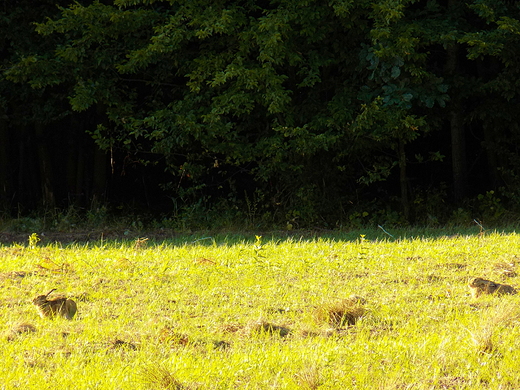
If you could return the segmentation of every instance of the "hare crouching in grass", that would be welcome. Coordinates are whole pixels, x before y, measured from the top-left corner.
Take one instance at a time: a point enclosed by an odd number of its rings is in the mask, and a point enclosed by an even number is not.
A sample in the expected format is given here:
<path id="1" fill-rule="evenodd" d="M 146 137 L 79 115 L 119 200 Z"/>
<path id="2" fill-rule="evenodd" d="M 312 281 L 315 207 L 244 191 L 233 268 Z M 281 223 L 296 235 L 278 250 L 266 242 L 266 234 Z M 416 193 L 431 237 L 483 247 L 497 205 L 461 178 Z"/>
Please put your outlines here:
<path id="1" fill-rule="evenodd" d="M 65 297 L 59 297 L 48 299 L 49 295 L 56 289 L 54 289 L 45 295 L 41 295 L 35 298 L 33 302 L 39 314 L 43 318 L 53 318 L 59 315 L 60 316 L 70 320 L 73 318 L 77 311 L 77 307 L 76 302 L 72 300 Z"/>
<path id="2" fill-rule="evenodd" d="M 499 295 L 512 294 L 516 294 L 517 292 L 515 288 L 511 286 L 493 282 L 482 278 L 473 278 L 469 283 L 470 290 L 473 298 L 476 298 L 483 294 L 494 294 Z"/>

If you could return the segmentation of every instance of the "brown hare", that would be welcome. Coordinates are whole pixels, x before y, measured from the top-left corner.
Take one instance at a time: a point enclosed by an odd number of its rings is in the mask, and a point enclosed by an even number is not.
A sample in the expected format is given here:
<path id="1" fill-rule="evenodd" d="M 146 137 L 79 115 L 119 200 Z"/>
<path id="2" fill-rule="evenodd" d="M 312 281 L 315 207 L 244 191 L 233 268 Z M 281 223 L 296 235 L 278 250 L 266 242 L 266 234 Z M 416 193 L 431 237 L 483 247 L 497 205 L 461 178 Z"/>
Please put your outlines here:
<path id="1" fill-rule="evenodd" d="M 482 278 L 473 278 L 468 285 L 471 291 L 472 297 L 476 298 L 484 294 L 495 294 L 499 295 L 512 294 L 516 294 L 517 292 L 515 288 L 511 286 L 493 282 Z"/>
<path id="2" fill-rule="evenodd" d="M 55 289 L 50 290 L 46 295 L 40 295 L 33 300 L 33 304 L 35 305 L 37 310 L 39 314 L 42 318 L 53 318 L 59 315 L 64 318 L 71 320 L 77 312 L 77 307 L 76 302 L 72 300 L 65 297 L 48 298 L 49 296 Z"/>

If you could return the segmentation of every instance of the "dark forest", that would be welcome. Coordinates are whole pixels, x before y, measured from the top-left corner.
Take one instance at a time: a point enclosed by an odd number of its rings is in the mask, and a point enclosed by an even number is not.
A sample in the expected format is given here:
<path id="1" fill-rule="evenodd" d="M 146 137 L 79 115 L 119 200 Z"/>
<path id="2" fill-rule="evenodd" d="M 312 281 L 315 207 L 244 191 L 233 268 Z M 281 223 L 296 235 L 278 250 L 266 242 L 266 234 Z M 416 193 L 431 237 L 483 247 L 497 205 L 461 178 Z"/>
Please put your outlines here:
<path id="1" fill-rule="evenodd" d="M 47 215 L 56 220 L 73 213 L 78 221 L 107 214 L 112 216 L 135 215 L 175 226 L 202 228 L 244 223 L 250 226 L 335 227 L 372 224 L 433 225 L 479 221 L 486 224 L 514 223 L 520 218 L 520 2 L 501 0 L 402 0 L 156 1 L 152 0 L 58 1 L 4 0 L 0 6 L 0 219 Z"/>

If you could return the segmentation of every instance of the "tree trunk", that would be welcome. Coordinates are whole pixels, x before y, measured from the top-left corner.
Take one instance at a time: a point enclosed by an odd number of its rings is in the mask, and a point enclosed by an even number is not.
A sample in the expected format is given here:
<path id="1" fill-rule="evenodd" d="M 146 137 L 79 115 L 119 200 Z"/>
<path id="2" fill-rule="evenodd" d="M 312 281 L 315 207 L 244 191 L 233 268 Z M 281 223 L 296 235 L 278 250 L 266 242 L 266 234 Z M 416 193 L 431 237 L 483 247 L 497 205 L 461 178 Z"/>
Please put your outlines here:
<path id="1" fill-rule="evenodd" d="M 409 201 L 408 182 L 406 166 L 406 158 L 404 141 L 399 137 L 398 146 L 398 157 L 400 173 L 400 181 L 401 203 L 403 214 L 408 222 L 410 218 L 410 206 Z"/>
<path id="2" fill-rule="evenodd" d="M 35 156 L 37 153 L 34 144 L 34 132 L 26 126 L 20 126 L 16 128 L 16 142 L 18 145 L 18 157 L 15 169 L 17 173 L 14 199 L 17 204 L 19 214 L 24 209 L 37 207 L 41 198 L 40 192 L 41 188 L 39 179 L 38 168 L 38 162 Z"/>
<path id="3" fill-rule="evenodd" d="M 9 165 L 10 158 L 9 157 L 9 147 L 8 130 L 6 121 L 1 118 L 3 116 L 0 111 L 0 207 L 8 207 L 10 202 L 9 198 L 12 196 L 11 192 L 12 182 L 12 178 L 10 174 L 11 167 Z"/>
<path id="4" fill-rule="evenodd" d="M 35 124 L 35 131 L 37 142 L 37 151 L 41 186 L 42 190 L 42 198 L 44 209 L 48 210 L 50 209 L 54 209 L 56 205 L 52 182 L 52 174 L 53 174 L 51 161 L 44 135 L 44 125 L 37 123 L 39 124 Z"/>
<path id="5" fill-rule="evenodd" d="M 94 148 L 93 153 L 93 163 L 92 167 L 93 171 L 92 189 L 90 202 L 93 209 L 104 204 L 107 199 L 107 179 L 108 181 L 107 151 L 102 150 L 95 142 L 92 147 Z M 96 122 L 106 124 L 107 118 L 105 105 L 98 104 L 96 107 Z M 112 169 L 112 175 L 113 173 L 113 167 Z"/>
<path id="6" fill-rule="evenodd" d="M 454 102 L 450 116 L 451 143 L 452 149 L 452 162 L 453 184 L 453 194 L 456 201 L 462 200 L 467 195 L 468 179 L 466 156 L 465 130 L 464 127 L 464 118 L 461 112 L 462 108 L 460 103 Z"/>
<path id="7" fill-rule="evenodd" d="M 106 153 L 99 149 L 98 145 L 93 145 L 94 150 L 93 173 L 93 183 L 92 204 L 103 204 L 106 200 L 107 171 L 107 157 Z"/>
<path id="8" fill-rule="evenodd" d="M 447 47 L 446 73 L 451 79 L 452 84 L 450 92 L 451 100 L 449 111 L 449 116 L 451 139 L 452 165 L 453 191 L 453 196 L 456 201 L 460 201 L 466 196 L 468 184 L 468 178 L 466 158 L 466 148 L 463 107 L 463 103 L 460 97 L 460 91 L 457 89 L 456 80 L 459 73 L 459 56 L 460 46 L 456 41 Z M 463 12 L 461 3 L 457 0 L 448 0 L 448 7 L 450 15 L 454 20 Z"/>
<path id="9" fill-rule="evenodd" d="M 495 141 L 496 137 L 496 133 L 492 127 L 488 123 L 484 123 L 483 127 L 484 137 L 484 150 L 486 154 L 487 160 L 487 166 L 491 187 L 496 190 L 500 185 L 501 181 L 500 177 L 499 166 L 504 165 L 499 163 L 499 162 L 505 153 L 502 153 L 500 156 L 497 152 L 497 147 Z"/>

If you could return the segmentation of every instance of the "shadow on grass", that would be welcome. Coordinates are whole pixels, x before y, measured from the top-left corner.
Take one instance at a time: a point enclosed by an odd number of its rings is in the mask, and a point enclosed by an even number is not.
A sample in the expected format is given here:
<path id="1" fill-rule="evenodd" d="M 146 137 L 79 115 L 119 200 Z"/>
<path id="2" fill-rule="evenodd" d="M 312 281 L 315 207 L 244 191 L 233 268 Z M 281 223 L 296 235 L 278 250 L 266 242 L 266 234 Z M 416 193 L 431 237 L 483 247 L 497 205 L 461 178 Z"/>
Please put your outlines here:
<path id="1" fill-rule="evenodd" d="M 147 231 L 137 231 L 118 229 L 84 230 L 65 232 L 0 232 L 0 245 L 27 245 L 29 236 L 33 233 L 37 233 L 40 240 L 38 245 L 58 244 L 64 246 L 73 244 L 110 245 L 115 244 L 133 246 L 139 240 L 147 239 L 147 246 L 166 244 L 171 245 L 192 245 L 208 246 L 219 245 L 252 244 L 257 243 L 260 237 L 262 243 L 275 243 L 287 241 L 298 242 L 296 241 L 309 242 L 317 240 L 326 240 L 336 242 L 357 242 L 362 238 L 369 241 L 394 241 L 421 238 L 427 239 L 450 238 L 461 236 L 478 236 L 481 229 L 477 226 L 463 227 L 451 226 L 443 228 L 423 228 L 419 227 L 403 228 L 395 228 L 371 227 L 352 230 L 328 230 L 324 229 L 302 230 L 242 231 L 218 231 L 180 232 L 170 229 L 159 229 Z M 511 226 L 499 229 L 485 230 L 486 235 L 493 232 L 508 234 L 516 232 L 516 226 Z"/>

